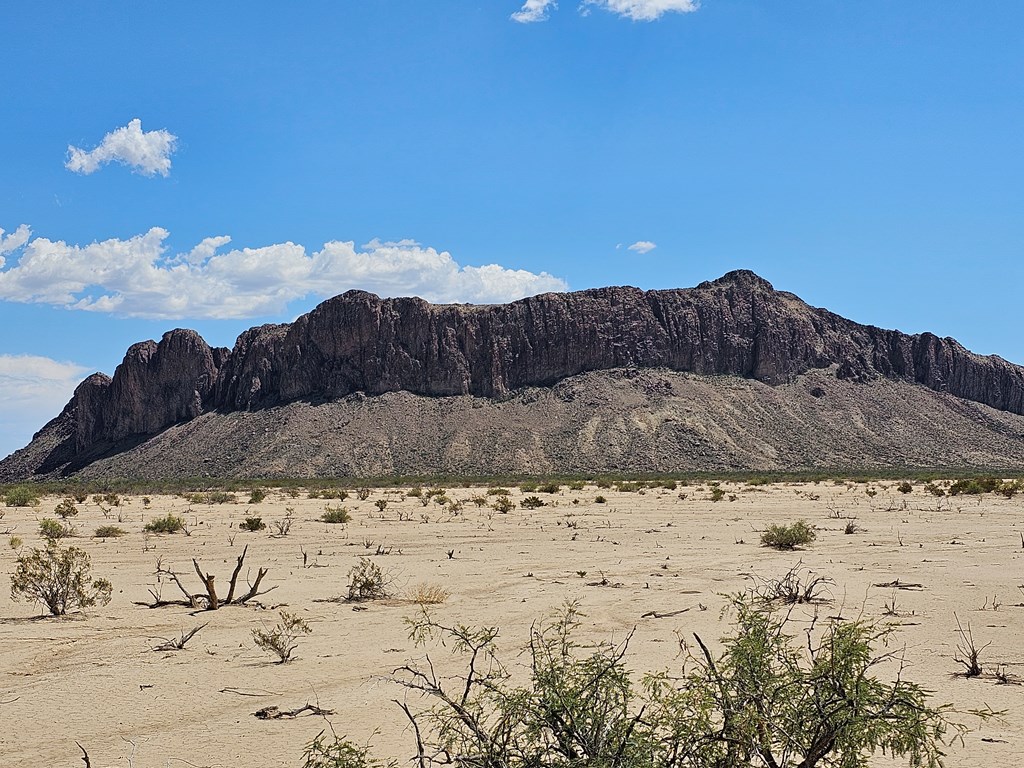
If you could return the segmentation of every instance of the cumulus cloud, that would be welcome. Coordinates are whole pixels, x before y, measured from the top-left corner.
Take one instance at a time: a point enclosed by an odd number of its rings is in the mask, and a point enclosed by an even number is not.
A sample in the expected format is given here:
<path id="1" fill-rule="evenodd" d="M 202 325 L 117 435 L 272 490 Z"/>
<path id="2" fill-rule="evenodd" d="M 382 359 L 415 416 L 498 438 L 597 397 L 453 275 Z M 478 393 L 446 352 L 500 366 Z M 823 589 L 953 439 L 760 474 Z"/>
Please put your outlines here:
<path id="1" fill-rule="evenodd" d="M 650 241 L 638 241 L 629 246 L 628 245 L 628 250 L 636 252 L 640 254 L 645 254 L 653 250 L 657 247 L 655 243 Z"/>
<path id="2" fill-rule="evenodd" d="M 358 287 L 384 296 L 417 295 L 434 302 L 500 303 L 548 291 L 566 291 L 566 282 L 545 272 L 537 273 L 495 265 L 462 266 L 450 254 L 409 240 L 390 242 L 374 240 L 357 248 L 353 241 L 332 241 L 309 253 L 303 245 L 287 242 L 255 248 L 225 249 L 232 239 L 226 236 L 207 238 L 185 253 L 171 253 L 165 243 L 170 234 L 160 227 L 134 237 L 77 245 L 40 237 L 29 238 L 17 248 L 18 260 L 0 271 L 0 300 L 47 304 L 74 309 L 156 319 L 205 318 L 247 318 L 281 312 L 290 301 L 306 297 L 324 298 Z"/>
<path id="3" fill-rule="evenodd" d="M 40 356 L 0 354 L 0 392 L 4 393 L 0 400 L 0 458 L 28 443 L 34 431 L 42 424 L 57 414 L 70 398 L 79 381 L 91 371 L 75 363 L 63 362 Z"/>
<path id="4" fill-rule="evenodd" d="M 549 10 L 557 9 L 557 2 L 554 0 L 526 0 L 521 9 L 511 15 L 511 19 L 520 23 L 530 23 L 543 21 L 547 20 Z"/>
<path id="5" fill-rule="evenodd" d="M 118 162 L 129 167 L 135 172 L 150 176 L 159 174 L 165 177 L 169 175 L 171 164 L 170 156 L 176 147 L 177 137 L 166 130 L 143 132 L 140 119 L 133 119 L 128 124 L 105 135 L 99 146 L 89 151 L 69 145 L 66 168 L 80 174 L 91 174 L 110 162 Z"/>
<path id="6" fill-rule="evenodd" d="M 685 13 L 698 11 L 700 5 L 698 0 L 582 0 L 580 7 L 581 11 L 585 13 L 593 6 L 636 21 L 653 21 L 670 12 Z"/>

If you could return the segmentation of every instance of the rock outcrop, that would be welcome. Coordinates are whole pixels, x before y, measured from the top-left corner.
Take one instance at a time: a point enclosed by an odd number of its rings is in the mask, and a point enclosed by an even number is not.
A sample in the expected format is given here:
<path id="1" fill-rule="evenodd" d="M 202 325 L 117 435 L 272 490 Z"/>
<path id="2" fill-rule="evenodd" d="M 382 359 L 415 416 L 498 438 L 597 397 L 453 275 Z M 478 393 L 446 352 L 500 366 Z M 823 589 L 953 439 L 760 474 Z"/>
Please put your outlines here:
<path id="1" fill-rule="evenodd" d="M 499 400 L 527 387 L 547 387 L 582 373 L 618 369 L 654 369 L 751 379 L 776 387 L 809 371 L 831 369 L 840 380 L 865 383 L 881 378 L 915 384 L 1014 414 L 1024 414 L 1024 369 L 998 358 L 974 355 L 952 339 L 927 334 L 913 335 L 857 324 L 778 290 L 750 271 L 737 271 L 690 289 L 645 291 L 624 286 L 557 294 L 545 294 L 504 305 L 432 305 L 418 298 L 384 299 L 354 290 L 326 301 L 291 324 L 261 326 L 244 332 L 231 350 L 210 348 L 194 331 L 177 330 L 131 347 L 111 379 L 98 373 L 81 383 L 67 409 L 74 423 L 74 454 L 82 459 L 128 440 L 136 441 L 209 412 L 248 412 L 305 400 L 325 403 L 359 392 L 370 396 L 398 392 L 431 397 L 472 396 Z"/>

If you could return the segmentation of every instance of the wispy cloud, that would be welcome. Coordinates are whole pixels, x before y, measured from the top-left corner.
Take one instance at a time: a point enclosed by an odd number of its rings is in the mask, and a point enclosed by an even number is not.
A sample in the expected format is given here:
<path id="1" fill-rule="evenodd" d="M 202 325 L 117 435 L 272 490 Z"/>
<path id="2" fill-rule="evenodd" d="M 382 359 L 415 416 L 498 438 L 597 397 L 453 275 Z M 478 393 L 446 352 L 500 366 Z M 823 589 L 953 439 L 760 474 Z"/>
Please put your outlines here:
<path id="1" fill-rule="evenodd" d="M 324 298 L 356 287 L 386 296 L 417 295 L 434 302 L 499 303 L 549 291 L 567 290 L 566 282 L 545 272 L 538 273 L 496 265 L 462 266 L 450 254 L 409 240 L 386 242 L 375 240 L 357 248 L 352 241 L 331 241 L 309 254 L 303 245 L 287 242 L 260 247 L 223 250 L 232 240 L 225 236 L 206 238 L 188 252 L 173 254 L 166 246 L 168 231 L 155 227 L 136 237 L 75 245 L 40 237 L 30 238 L 17 249 L 17 262 L 0 271 L 0 300 L 46 304 L 73 309 L 159 319 L 202 318 L 248 318 L 280 312 L 291 301 L 306 297 Z"/>
<path id="2" fill-rule="evenodd" d="M 69 399 L 80 380 L 91 371 L 75 363 L 63 362 L 40 356 L 1 354 L 0 359 L 0 391 L 3 395 L 0 399 L 0 458 L 27 443 L 33 434 L 43 423 L 57 414 Z"/>
<path id="3" fill-rule="evenodd" d="M 511 15 L 511 19 L 520 23 L 531 23 L 544 21 L 548 18 L 549 10 L 553 10 L 557 9 L 557 2 L 554 0 L 526 0 L 521 9 Z"/>
<path id="4" fill-rule="evenodd" d="M 697 0 L 581 0 L 580 10 L 585 13 L 589 11 L 590 7 L 596 7 L 636 21 L 651 21 L 656 20 L 666 13 L 686 13 L 698 11 L 700 4 Z"/>
<path id="5" fill-rule="evenodd" d="M 89 151 L 69 145 L 66 168 L 79 174 L 91 174 L 110 162 L 117 162 L 129 167 L 135 172 L 151 176 L 157 174 L 168 177 L 171 167 L 171 155 L 176 147 L 177 137 L 166 130 L 143 132 L 140 119 L 133 119 L 128 124 L 105 135 L 98 147 Z"/>
<path id="6" fill-rule="evenodd" d="M 628 245 L 628 250 L 641 254 L 645 254 L 653 250 L 657 247 L 655 243 L 650 241 L 638 241 L 629 246 Z"/>

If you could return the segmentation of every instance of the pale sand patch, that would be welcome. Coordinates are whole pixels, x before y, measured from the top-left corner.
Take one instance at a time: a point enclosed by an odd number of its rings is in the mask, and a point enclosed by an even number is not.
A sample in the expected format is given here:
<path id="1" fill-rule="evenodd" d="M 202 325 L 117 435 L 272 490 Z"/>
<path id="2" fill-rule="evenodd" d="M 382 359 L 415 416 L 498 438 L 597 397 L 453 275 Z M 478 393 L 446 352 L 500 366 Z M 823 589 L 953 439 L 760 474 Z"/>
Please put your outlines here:
<path id="1" fill-rule="evenodd" d="M 332 719 L 337 732 L 360 742 L 372 740 L 375 754 L 406 760 L 414 749 L 404 718 L 392 700 L 405 693 L 387 678 L 394 668 L 424 655 L 409 641 L 403 619 L 417 610 L 406 602 L 366 603 L 362 612 L 345 603 L 314 602 L 345 593 L 348 571 L 363 554 L 394 575 L 397 592 L 427 582 L 446 588 L 452 596 L 431 610 L 442 620 L 501 626 L 500 647 L 515 666 L 532 621 L 549 615 L 567 600 L 580 600 L 589 639 L 618 640 L 636 626 L 628 661 L 637 669 L 679 668 L 677 632 L 714 641 L 730 630 L 722 595 L 749 587 L 749 575 L 780 576 L 798 561 L 837 582 L 826 613 L 881 618 L 894 590 L 871 585 L 897 580 L 924 584 L 924 590 L 895 592 L 910 668 L 907 675 L 962 711 L 987 706 L 1008 711 L 1002 722 L 962 717 L 973 728 L 964 747 L 952 748 L 950 766 L 1012 766 L 1024 749 L 1023 686 L 954 678 L 954 611 L 986 648 L 981 660 L 1023 679 L 1024 594 L 1019 590 L 1023 499 L 989 495 L 938 500 L 918 487 L 906 497 L 887 481 L 869 498 L 863 484 L 722 485 L 737 500 L 711 503 L 707 486 L 630 493 L 598 488 L 539 495 L 549 506 L 500 514 L 469 502 L 481 489 L 448 489 L 466 504 L 457 516 L 394 491 L 375 490 L 367 500 L 344 500 L 354 519 L 345 527 L 317 522 L 326 501 L 272 492 L 262 504 L 205 505 L 158 495 L 146 509 L 137 495 L 106 519 L 91 500 L 74 520 L 97 575 L 109 577 L 115 589 L 111 605 L 66 620 L 39 618 L 36 606 L 11 601 L 5 578 L 0 585 L 0 762 L 5 766 L 76 765 L 81 758 L 75 740 L 87 747 L 95 767 L 124 765 L 135 741 L 135 766 L 193 765 L 239 768 L 299 765 L 302 748 L 326 725 L 316 717 L 260 722 L 251 713 L 270 704 L 289 710 L 311 701 L 338 712 Z M 179 606 L 152 610 L 132 603 L 148 600 L 157 558 L 177 570 L 190 588 L 201 591 L 190 562 L 196 556 L 223 589 L 243 545 L 249 544 L 247 567 L 270 567 L 261 607 L 231 607 L 194 616 Z M 279 604 L 306 619 L 314 633 L 300 639 L 294 663 L 278 665 L 252 644 L 251 629 L 275 623 Z M 819 528 L 817 542 L 803 552 L 778 552 L 758 546 L 758 529 L 802 518 Z M 0 527 L 37 546 L 37 519 L 50 514 L 59 499 L 47 497 L 37 509 L 6 508 Z M 247 512 L 270 522 L 283 517 L 288 506 L 295 510 L 295 523 L 287 537 L 237 531 Z M 172 511 L 186 516 L 192 535 L 142 536 L 144 522 Z M 153 652 L 154 645 L 208 620 L 209 624 L 180 652 Z M 101 523 L 115 523 L 120 512 L 127 537 L 102 541 L 86 537 Z M 847 536 L 833 511 L 853 517 L 864 531 Z M 3 537 L 0 572 L 11 573 L 16 558 Z M 640 618 L 647 612 L 683 611 L 669 618 Z M 176 587 L 164 583 L 162 597 L 177 597 Z M 447 660 L 445 649 L 431 648 L 432 659 Z M 302 568 L 302 548 L 316 567 Z M 388 498 L 383 517 L 373 503 Z M 374 556 L 378 545 L 391 548 L 391 554 Z M 806 621 L 813 609 L 796 609 Z M 610 586 L 588 586 L 605 578 Z"/>

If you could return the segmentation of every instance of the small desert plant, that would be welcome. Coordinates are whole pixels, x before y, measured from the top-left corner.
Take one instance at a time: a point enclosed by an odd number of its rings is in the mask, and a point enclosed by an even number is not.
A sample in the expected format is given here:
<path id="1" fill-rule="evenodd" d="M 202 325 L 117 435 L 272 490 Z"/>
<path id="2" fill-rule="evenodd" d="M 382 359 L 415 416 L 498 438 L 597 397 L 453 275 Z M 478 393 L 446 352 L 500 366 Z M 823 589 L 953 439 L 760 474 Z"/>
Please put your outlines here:
<path id="1" fill-rule="evenodd" d="M 85 493 L 80 491 L 73 494 L 72 497 L 76 503 L 81 504 L 85 504 L 89 496 Z"/>
<path id="2" fill-rule="evenodd" d="M 982 674 L 983 668 L 980 661 L 981 654 L 991 643 L 978 647 L 973 638 L 970 623 L 965 630 L 954 613 L 957 628 L 956 632 L 960 639 L 953 657 L 955 662 L 964 667 L 963 677 L 976 677 Z"/>
<path id="3" fill-rule="evenodd" d="M 250 504 L 258 504 L 265 500 L 267 495 L 265 489 L 258 487 L 256 487 L 251 490 L 248 502 Z"/>
<path id="4" fill-rule="evenodd" d="M 389 502 L 385 499 L 378 499 L 374 502 L 374 506 L 378 509 L 379 512 L 384 513 L 385 510 Z"/>
<path id="5" fill-rule="evenodd" d="M 406 493 L 406 497 L 418 497 L 422 496 L 423 492 L 422 487 L 416 486 L 409 489 Z"/>
<path id="6" fill-rule="evenodd" d="M 69 537 L 73 535 L 74 531 L 71 527 L 52 518 L 44 518 L 40 521 L 39 528 L 39 532 L 41 536 L 51 542 L 60 539 Z"/>
<path id="7" fill-rule="evenodd" d="M 488 496 L 506 496 L 510 495 L 509 489 L 502 487 L 491 487 L 487 489 L 486 494 Z"/>
<path id="8" fill-rule="evenodd" d="M 169 513 L 162 517 L 153 519 L 144 526 L 144 530 L 151 533 L 165 533 L 172 534 L 182 531 L 185 527 L 185 523 L 183 517 Z"/>
<path id="9" fill-rule="evenodd" d="M 414 586 L 409 592 L 408 599 L 419 605 L 431 605 L 444 603 L 450 595 L 449 591 L 443 587 L 437 584 L 425 583 L 421 583 Z"/>
<path id="10" fill-rule="evenodd" d="M 206 494 L 206 503 L 211 504 L 216 504 L 235 503 L 236 499 L 234 494 L 222 491 L 212 491 Z"/>
<path id="11" fill-rule="evenodd" d="M 752 596 L 767 602 L 780 602 L 787 605 L 829 602 L 828 588 L 835 583 L 832 579 L 816 575 L 799 563 L 780 578 L 772 578 L 762 579 L 754 576 L 756 584 L 751 590 Z"/>
<path id="12" fill-rule="evenodd" d="M 583 490 L 585 486 L 585 482 L 581 480 L 569 482 L 568 486 L 569 490 L 576 491 Z"/>
<path id="13" fill-rule="evenodd" d="M 540 507 L 545 506 L 545 502 L 536 495 L 526 497 L 521 500 L 520 505 L 523 509 L 536 509 Z"/>
<path id="14" fill-rule="evenodd" d="M 117 538 L 125 535 L 126 532 L 120 527 L 113 525 L 102 525 L 97 528 L 94 534 L 94 537 L 99 538 Z"/>
<path id="15" fill-rule="evenodd" d="M 298 638 L 305 634 L 309 634 L 313 631 L 306 622 L 295 614 L 280 610 L 280 621 L 273 628 L 253 629 L 252 634 L 254 641 L 259 648 L 278 657 L 278 663 L 285 663 L 292 660 L 292 654 L 297 646 L 296 642 Z"/>
<path id="16" fill-rule="evenodd" d="M 599 504 L 603 504 L 607 503 L 607 501 L 606 497 L 602 495 L 599 495 L 595 497 L 595 503 Z"/>
<path id="17" fill-rule="evenodd" d="M 539 485 L 536 490 L 539 492 L 551 494 L 557 493 L 561 490 L 561 486 L 559 484 L 552 482 L 547 482 Z"/>
<path id="18" fill-rule="evenodd" d="M 816 531 L 804 521 L 800 520 L 789 525 L 771 525 L 761 535 L 761 545 L 781 550 L 789 550 L 808 545 L 816 539 Z"/>
<path id="19" fill-rule="evenodd" d="M 20 549 L 23 545 L 23 539 L 20 537 L 15 535 L 11 535 L 8 542 L 10 548 L 16 551 Z"/>
<path id="20" fill-rule="evenodd" d="M 287 507 L 285 517 L 280 520 L 274 521 L 273 524 L 275 528 L 278 536 L 288 536 L 294 520 L 293 513 L 294 512 L 293 508 Z"/>
<path id="21" fill-rule="evenodd" d="M 52 540 L 44 549 L 35 548 L 17 558 L 17 567 L 11 578 L 11 599 L 27 599 L 44 603 L 53 616 L 63 616 L 70 610 L 89 607 L 97 604 L 106 605 L 110 600 L 112 589 L 110 582 L 104 579 L 90 579 L 91 563 L 87 552 L 75 547 L 62 548 Z"/>
<path id="22" fill-rule="evenodd" d="M 122 501 L 121 497 L 116 493 L 111 492 L 104 495 L 103 499 L 106 504 L 111 507 L 117 507 L 121 505 Z"/>
<path id="23" fill-rule="evenodd" d="M 933 482 L 928 482 L 924 487 L 925 491 L 933 495 L 938 497 L 942 497 L 946 495 L 946 491 L 935 483 Z"/>
<path id="24" fill-rule="evenodd" d="M 340 505 L 334 507 L 328 506 L 325 507 L 325 511 L 321 517 L 322 522 L 333 524 L 342 524 L 350 522 L 351 518 L 351 514 L 347 508 Z"/>
<path id="25" fill-rule="evenodd" d="M 74 501 L 72 498 L 64 498 L 55 508 L 55 513 L 60 517 L 65 520 L 78 514 L 78 510 Z"/>
<path id="26" fill-rule="evenodd" d="M 912 492 L 913 488 L 911 484 L 907 481 L 902 481 L 897 487 L 897 491 L 903 494 L 908 494 Z"/>
<path id="27" fill-rule="evenodd" d="M 7 507 L 31 507 L 38 506 L 40 502 L 40 494 L 36 489 L 29 486 L 17 486 L 8 489 L 4 495 L 4 502 Z"/>
<path id="28" fill-rule="evenodd" d="M 713 502 L 717 502 L 725 497 L 725 492 L 718 485 L 711 487 L 710 494 L 711 492 L 710 500 Z"/>
<path id="29" fill-rule="evenodd" d="M 245 520 L 239 524 L 239 528 L 244 531 L 255 532 L 266 529 L 266 525 L 263 521 L 261 517 L 250 516 L 245 518 Z"/>
<path id="30" fill-rule="evenodd" d="M 356 494 L 359 500 L 363 501 L 367 500 L 371 493 L 371 489 L 367 487 L 361 487 L 356 490 Z"/>
<path id="31" fill-rule="evenodd" d="M 506 514 L 515 509 L 516 505 L 508 496 L 497 496 L 491 506 L 494 510 L 504 514 Z"/>
<path id="32" fill-rule="evenodd" d="M 347 599 L 351 601 L 362 601 L 389 598 L 389 580 L 380 567 L 367 557 L 360 557 L 357 564 L 353 566 L 349 572 L 349 582 Z"/>
<path id="33" fill-rule="evenodd" d="M 367 747 L 357 745 L 334 734 L 329 740 L 325 735 L 327 731 L 321 731 L 317 737 L 307 745 L 304 751 L 302 768 L 396 768 L 397 764 L 393 761 L 386 763 L 371 757 Z M 426 765 L 425 761 L 420 764 Z"/>

